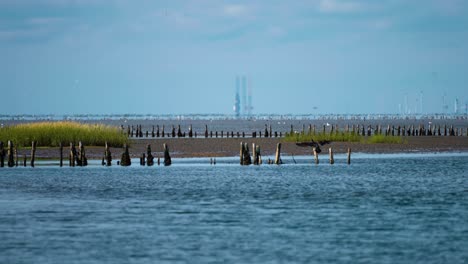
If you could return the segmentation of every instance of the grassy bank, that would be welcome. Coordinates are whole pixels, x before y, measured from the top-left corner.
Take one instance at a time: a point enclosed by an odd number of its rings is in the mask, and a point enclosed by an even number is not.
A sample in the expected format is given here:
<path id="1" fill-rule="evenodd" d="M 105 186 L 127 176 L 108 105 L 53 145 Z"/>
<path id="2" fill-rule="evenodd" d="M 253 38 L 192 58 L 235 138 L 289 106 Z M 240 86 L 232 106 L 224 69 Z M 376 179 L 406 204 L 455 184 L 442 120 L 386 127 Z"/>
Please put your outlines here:
<path id="1" fill-rule="evenodd" d="M 128 141 L 127 136 L 121 133 L 121 132 L 118 128 L 99 124 L 94 125 L 88 124 L 84 124 L 73 122 L 42 122 L 36 123 L 22 124 L 0 128 L 0 140 L 5 143 L 9 140 L 13 141 L 14 144 L 20 147 L 26 147 L 30 146 L 32 141 L 37 141 L 38 146 L 56 147 L 62 142 L 65 146 L 72 142 L 76 144 L 80 141 L 89 146 L 104 146 L 106 141 L 113 147 L 120 147 Z"/>
<path id="2" fill-rule="evenodd" d="M 372 144 L 384 143 L 395 144 L 399 144 L 404 143 L 402 138 L 396 136 L 374 135 L 369 137 L 365 136 L 361 136 L 351 132 L 340 132 L 336 133 L 327 133 L 305 134 L 296 133 L 292 134 L 287 134 L 284 139 L 287 142 L 304 142 L 317 141 L 346 142 L 358 142 Z"/>

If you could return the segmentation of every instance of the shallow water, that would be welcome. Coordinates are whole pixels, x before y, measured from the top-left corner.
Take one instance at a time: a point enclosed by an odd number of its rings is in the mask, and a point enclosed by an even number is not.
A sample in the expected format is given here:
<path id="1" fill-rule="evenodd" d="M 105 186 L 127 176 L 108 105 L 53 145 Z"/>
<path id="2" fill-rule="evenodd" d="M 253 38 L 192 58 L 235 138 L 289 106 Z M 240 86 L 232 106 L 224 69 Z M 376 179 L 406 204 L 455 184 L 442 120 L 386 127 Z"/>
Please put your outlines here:
<path id="1" fill-rule="evenodd" d="M 239 167 L 235 158 L 218 159 L 217 166 L 211 166 L 203 159 L 174 159 L 171 167 L 147 167 L 133 166 L 128 168 L 91 166 L 84 168 L 59 168 L 55 166 L 39 166 L 35 168 L 0 168 L 0 263 L 154 263 L 174 262 L 178 263 L 217 262 L 246 263 L 276 262 L 395 263 L 467 263 L 468 257 L 468 154 L 362 155 L 356 154 L 350 167 L 344 164 L 344 156 L 338 156 L 334 166 L 326 164 L 312 165 L 310 158 L 296 157 L 297 164 L 274 166 Z"/>

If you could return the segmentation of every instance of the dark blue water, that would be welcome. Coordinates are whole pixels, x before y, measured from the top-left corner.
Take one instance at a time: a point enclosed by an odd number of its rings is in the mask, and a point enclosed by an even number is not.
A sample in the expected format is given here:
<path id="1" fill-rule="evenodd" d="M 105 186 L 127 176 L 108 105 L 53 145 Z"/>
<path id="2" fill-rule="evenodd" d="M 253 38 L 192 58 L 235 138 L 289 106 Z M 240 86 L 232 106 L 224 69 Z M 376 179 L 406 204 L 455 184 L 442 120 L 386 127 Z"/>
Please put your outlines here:
<path id="1" fill-rule="evenodd" d="M 282 263 L 287 262 L 310 263 L 468 263 L 468 154 L 455 155 L 387 155 L 375 156 L 355 155 L 352 166 L 347 166 L 339 156 L 335 165 L 322 164 L 315 166 L 297 157 L 298 165 L 243 167 L 231 163 L 237 159 L 218 159 L 218 166 L 210 166 L 197 160 L 175 160 L 172 167 L 112 167 L 62 168 L 47 166 L 32 168 L 0 169 L 0 263 L 208 263 L 212 262 L 251 263 Z"/>

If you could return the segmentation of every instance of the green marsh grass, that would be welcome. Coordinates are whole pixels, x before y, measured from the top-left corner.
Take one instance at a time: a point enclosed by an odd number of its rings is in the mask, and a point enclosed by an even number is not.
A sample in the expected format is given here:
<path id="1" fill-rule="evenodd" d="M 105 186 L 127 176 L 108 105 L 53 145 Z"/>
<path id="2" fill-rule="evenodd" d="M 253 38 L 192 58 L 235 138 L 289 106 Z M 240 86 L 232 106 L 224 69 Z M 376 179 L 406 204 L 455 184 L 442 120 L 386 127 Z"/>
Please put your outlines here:
<path id="1" fill-rule="evenodd" d="M 63 121 L 65 122 L 43 122 L 22 124 L 0 128 L 0 141 L 6 142 L 10 139 L 17 147 L 29 147 L 32 141 L 37 141 L 38 146 L 45 147 L 57 147 L 61 142 L 65 146 L 72 142 L 76 144 L 80 141 L 89 146 L 104 146 L 106 141 L 111 147 L 120 147 L 128 142 L 127 136 L 121 132 L 120 128 L 99 124 L 84 124 L 73 122 Z"/>
<path id="2" fill-rule="evenodd" d="M 327 133 L 305 134 L 298 133 L 290 134 L 286 134 L 284 141 L 288 142 L 304 142 L 317 141 L 346 142 L 360 142 L 366 144 L 377 144 L 381 143 L 394 144 L 400 144 L 404 143 L 402 137 L 395 136 L 375 135 L 370 136 L 370 137 L 358 135 L 352 132 L 339 132 L 337 133 Z"/>
<path id="3" fill-rule="evenodd" d="M 316 141 L 324 141 L 347 142 L 360 142 L 362 137 L 354 133 L 350 132 L 339 132 L 337 133 L 331 133 L 333 134 L 327 133 L 305 134 L 297 133 L 290 135 L 292 134 L 287 134 L 285 138 L 285 141 L 290 142 L 308 142 L 313 140 Z"/>
<path id="4" fill-rule="evenodd" d="M 383 143 L 392 144 L 400 144 L 404 143 L 402 137 L 396 136 L 375 135 L 373 135 L 365 140 L 366 143 L 375 144 Z"/>

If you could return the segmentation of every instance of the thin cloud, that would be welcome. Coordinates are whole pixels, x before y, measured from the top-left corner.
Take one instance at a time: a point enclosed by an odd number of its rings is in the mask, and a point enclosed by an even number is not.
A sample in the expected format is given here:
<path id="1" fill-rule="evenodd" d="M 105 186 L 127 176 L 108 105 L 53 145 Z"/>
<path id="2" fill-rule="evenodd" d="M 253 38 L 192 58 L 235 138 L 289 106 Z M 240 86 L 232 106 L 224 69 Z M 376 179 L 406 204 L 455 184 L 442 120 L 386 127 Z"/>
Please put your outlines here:
<path id="1" fill-rule="evenodd" d="M 351 13 L 363 11 L 365 7 L 363 3 L 350 1 L 330 0 L 320 0 L 318 4 L 318 8 L 320 12 L 327 13 Z"/>
<path id="2" fill-rule="evenodd" d="M 245 5 L 235 4 L 228 4 L 230 5 L 225 5 L 223 8 L 224 14 L 234 17 L 239 17 L 244 16 L 249 14 L 250 10 L 250 8 L 249 7 Z"/>

